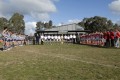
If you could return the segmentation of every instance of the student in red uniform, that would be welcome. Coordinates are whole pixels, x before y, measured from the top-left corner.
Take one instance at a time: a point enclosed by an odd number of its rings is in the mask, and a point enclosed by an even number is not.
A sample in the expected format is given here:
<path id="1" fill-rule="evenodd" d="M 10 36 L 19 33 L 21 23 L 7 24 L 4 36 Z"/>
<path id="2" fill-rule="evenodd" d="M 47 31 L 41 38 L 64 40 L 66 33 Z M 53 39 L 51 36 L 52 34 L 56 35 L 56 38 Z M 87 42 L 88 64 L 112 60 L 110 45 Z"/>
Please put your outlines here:
<path id="1" fill-rule="evenodd" d="M 103 36 L 103 32 L 100 32 L 100 46 L 104 46 L 104 43 L 103 38 L 104 40 Z"/>
<path id="2" fill-rule="evenodd" d="M 116 28 L 115 33 L 115 47 L 118 48 L 119 48 L 120 45 L 119 44 L 120 33 Z"/>
<path id="3" fill-rule="evenodd" d="M 107 45 L 107 31 L 105 29 L 103 33 L 104 43 L 104 47 L 108 46 Z"/>
<path id="4" fill-rule="evenodd" d="M 110 38 L 111 42 L 110 40 L 111 46 L 112 47 L 114 47 L 114 32 L 112 28 L 110 31 Z"/>
<path id="5" fill-rule="evenodd" d="M 96 45 L 99 45 L 99 33 L 97 31 L 95 34 L 96 41 Z"/>
<path id="6" fill-rule="evenodd" d="M 106 42 L 106 47 L 110 47 L 110 32 L 108 30 L 106 33 L 107 37 Z"/>

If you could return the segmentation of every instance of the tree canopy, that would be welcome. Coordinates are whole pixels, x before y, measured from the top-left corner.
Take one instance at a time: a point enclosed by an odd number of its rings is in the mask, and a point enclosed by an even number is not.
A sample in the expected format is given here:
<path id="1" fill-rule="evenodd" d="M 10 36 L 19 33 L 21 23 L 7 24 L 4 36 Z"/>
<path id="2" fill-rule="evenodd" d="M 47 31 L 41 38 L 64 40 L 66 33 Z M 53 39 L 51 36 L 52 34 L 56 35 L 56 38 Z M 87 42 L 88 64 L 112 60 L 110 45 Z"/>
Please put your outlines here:
<path id="1" fill-rule="evenodd" d="M 49 29 L 53 27 L 53 24 L 51 19 L 49 22 L 44 22 L 46 23 L 39 21 L 38 23 L 37 21 L 36 28 L 36 29 L 41 30 L 44 28 L 45 29 Z"/>
<path id="2" fill-rule="evenodd" d="M 12 17 L 11 17 L 9 21 L 10 25 L 9 27 L 12 31 L 20 33 L 24 33 L 25 25 L 25 23 L 23 19 L 24 19 L 24 16 L 18 13 L 14 13 Z"/>
<path id="3" fill-rule="evenodd" d="M 1 19 L 0 17 L 0 30 L 4 30 L 2 29 L 7 26 L 9 29 L 10 30 L 14 32 L 21 33 L 23 34 L 25 29 L 25 27 L 24 16 L 18 13 L 14 13 L 12 17 L 8 20 L 7 19 L 2 17 Z"/>
<path id="4" fill-rule="evenodd" d="M 7 19 L 3 17 L 1 17 L 0 20 L 0 30 L 4 30 L 3 29 L 6 25 L 7 27 L 9 23 Z"/>
<path id="5" fill-rule="evenodd" d="M 84 27 L 85 30 L 90 30 L 94 32 L 96 31 L 100 31 L 112 29 L 117 28 L 115 27 L 119 28 L 119 25 L 115 24 L 114 25 L 112 21 L 107 19 L 108 18 L 97 16 L 93 16 L 95 17 L 88 18 L 84 18 L 82 21 L 78 23 L 79 25 Z"/>

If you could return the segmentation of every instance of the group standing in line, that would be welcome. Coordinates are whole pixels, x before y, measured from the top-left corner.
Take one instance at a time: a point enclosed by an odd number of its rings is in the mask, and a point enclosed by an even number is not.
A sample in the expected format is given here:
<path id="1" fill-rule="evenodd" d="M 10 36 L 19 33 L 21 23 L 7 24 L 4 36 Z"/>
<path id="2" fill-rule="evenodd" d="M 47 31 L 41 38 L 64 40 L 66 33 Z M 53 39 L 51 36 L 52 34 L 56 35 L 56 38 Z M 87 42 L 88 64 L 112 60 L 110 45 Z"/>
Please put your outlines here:
<path id="1" fill-rule="evenodd" d="M 39 44 L 39 41 L 46 42 L 62 42 L 60 41 L 68 42 L 72 42 L 76 39 L 76 35 L 72 34 L 67 35 L 69 34 L 64 35 L 60 34 L 42 34 L 40 35 L 39 33 L 35 33 L 34 37 L 35 35 L 35 41 L 34 39 L 35 43 L 34 41 L 35 44 Z"/>
<path id="2" fill-rule="evenodd" d="M 107 31 L 105 30 L 102 32 L 97 32 L 88 34 L 80 35 L 80 44 L 94 45 L 97 45 L 107 47 L 114 47 L 119 48 L 120 47 L 119 43 L 120 33 L 118 29 L 113 29 L 115 30 L 112 29 Z"/>
<path id="3" fill-rule="evenodd" d="M 3 50 L 4 51 L 9 50 L 13 48 L 13 47 L 22 46 L 26 44 L 25 35 L 24 34 L 16 33 L 13 32 L 7 29 L 9 28 L 5 27 L 4 26 L 4 30 L 2 31 L 0 40 L 3 45 L 2 44 L 3 48 L 2 46 Z"/>
<path id="4" fill-rule="evenodd" d="M 112 29 L 107 31 L 105 30 L 102 32 L 97 32 L 93 33 L 85 34 L 79 36 L 80 42 L 80 44 L 93 45 L 95 45 L 107 47 L 114 47 L 119 48 L 120 46 L 119 42 L 120 34 L 119 30 L 117 29 Z M 25 44 L 29 44 L 29 41 L 28 36 L 23 35 L 25 34 L 15 33 L 11 32 L 13 31 L 8 30 L 7 26 L 6 28 L 5 26 L 4 29 L 1 34 L 0 37 L 0 42 L 2 42 L 3 46 L 3 51 L 9 50 L 13 48 L 13 47 L 27 45 Z M 62 42 L 60 41 L 69 42 L 75 42 L 75 41 L 77 37 L 75 34 L 64 35 L 54 34 L 55 35 L 47 34 L 41 34 L 41 35 L 36 33 L 34 36 L 33 40 L 33 44 L 39 44 L 39 42 L 40 40 L 42 45 L 44 41 L 49 42 Z"/>

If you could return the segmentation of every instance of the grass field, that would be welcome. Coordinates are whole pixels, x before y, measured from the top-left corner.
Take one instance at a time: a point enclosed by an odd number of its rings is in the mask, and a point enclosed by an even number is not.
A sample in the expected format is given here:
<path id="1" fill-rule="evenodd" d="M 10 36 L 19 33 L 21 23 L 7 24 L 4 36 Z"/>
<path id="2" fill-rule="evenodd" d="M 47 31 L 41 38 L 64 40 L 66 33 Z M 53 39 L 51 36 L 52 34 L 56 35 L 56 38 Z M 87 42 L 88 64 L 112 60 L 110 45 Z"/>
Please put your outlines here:
<path id="1" fill-rule="evenodd" d="M 34 45 L 19 47 L 13 48 L 12 50 L 8 51 L 3 51 L 5 52 L 0 51 L 0 80 L 120 80 L 120 49 L 115 49 L 111 48 L 107 49 L 105 48 L 101 48 L 89 46 L 80 45 L 70 44 L 55 44 L 49 45 L 51 44 L 46 44 L 44 45 Z"/>

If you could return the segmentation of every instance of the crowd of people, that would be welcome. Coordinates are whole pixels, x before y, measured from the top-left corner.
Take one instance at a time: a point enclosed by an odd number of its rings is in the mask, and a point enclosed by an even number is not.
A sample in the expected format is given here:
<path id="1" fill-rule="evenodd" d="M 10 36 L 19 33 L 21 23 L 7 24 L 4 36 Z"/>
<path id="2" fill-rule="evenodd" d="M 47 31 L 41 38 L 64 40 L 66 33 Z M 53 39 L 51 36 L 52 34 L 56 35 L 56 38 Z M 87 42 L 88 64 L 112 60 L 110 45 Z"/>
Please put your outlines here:
<path id="1" fill-rule="evenodd" d="M 41 41 L 41 44 L 43 44 L 43 42 L 63 42 L 61 41 L 68 42 L 73 42 L 74 41 L 75 43 L 76 35 L 72 34 L 71 35 L 65 34 L 67 35 L 54 34 L 50 35 L 52 34 L 43 34 L 35 33 L 35 35 L 31 37 L 23 34 L 17 33 L 11 31 L 6 27 L 4 27 L 4 29 L 0 34 L 0 43 L 2 43 L 2 50 L 5 51 L 12 49 L 13 47 L 22 46 L 28 44 L 38 44 L 39 45 Z"/>
<path id="2" fill-rule="evenodd" d="M 120 47 L 119 42 L 120 34 L 119 30 L 115 29 L 113 31 L 113 29 L 106 31 L 106 30 L 103 32 L 97 32 L 93 33 L 85 34 L 80 35 L 79 37 L 74 34 L 68 34 L 64 35 L 58 34 L 43 34 L 35 33 L 35 34 L 31 39 L 31 40 L 29 38 L 30 37 L 23 34 L 17 33 L 15 33 L 7 29 L 9 28 L 5 27 L 4 27 L 4 30 L 1 32 L 0 37 L 0 41 L 3 45 L 3 51 L 9 50 L 13 48 L 13 47 L 27 45 L 25 44 L 29 44 L 30 41 L 32 41 L 33 41 L 32 44 L 39 44 L 41 42 L 42 45 L 44 41 L 45 42 L 71 42 L 75 43 L 77 39 L 78 38 L 79 38 L 80 44 L 90 45 L 94 45 L 108 47 L 114 47 L 118 48 Z"/>
<path id="3" fill-rule="evenodd" d="M 120 47 L 119 43 L 120 33 L 118 29 L 113 29 L 115 30 L 112 29 L 107 31 L 105 30 L 102 32 L 98 32 L 87 34 L 81 35 L 80 38 L 80 44 L 94 45 L 102 46 L 107 47 L 114 47 L 119 48 Z"/>
<path id="4" fill-rule="evenodd" d="M 15 33 L 7 29 L 9 28 L 5 27 L 4 28 L 4 29 L 1 34 L 0 37 L 0 42 L 2 43 L 2 47 L 3 51 L 9 50 L 13 48 L 13 47 L 22 46 L 26 44 L 25 35 L 19 33 Z"/>
<path id="5" fill-rule="evenodd" d="M 69 34 L 64 35 L 60 34 L 41 34 L 41 35 L 38 33 L 36 33 L 35 36 L 35 43 L 38 44 L 39 44 L 39 41 L 46 42 L 62 42 L 60 41 L 68 42 L 72 42 L 76 39 L 76 35 L 72 34 L 67 35 Z"/>

